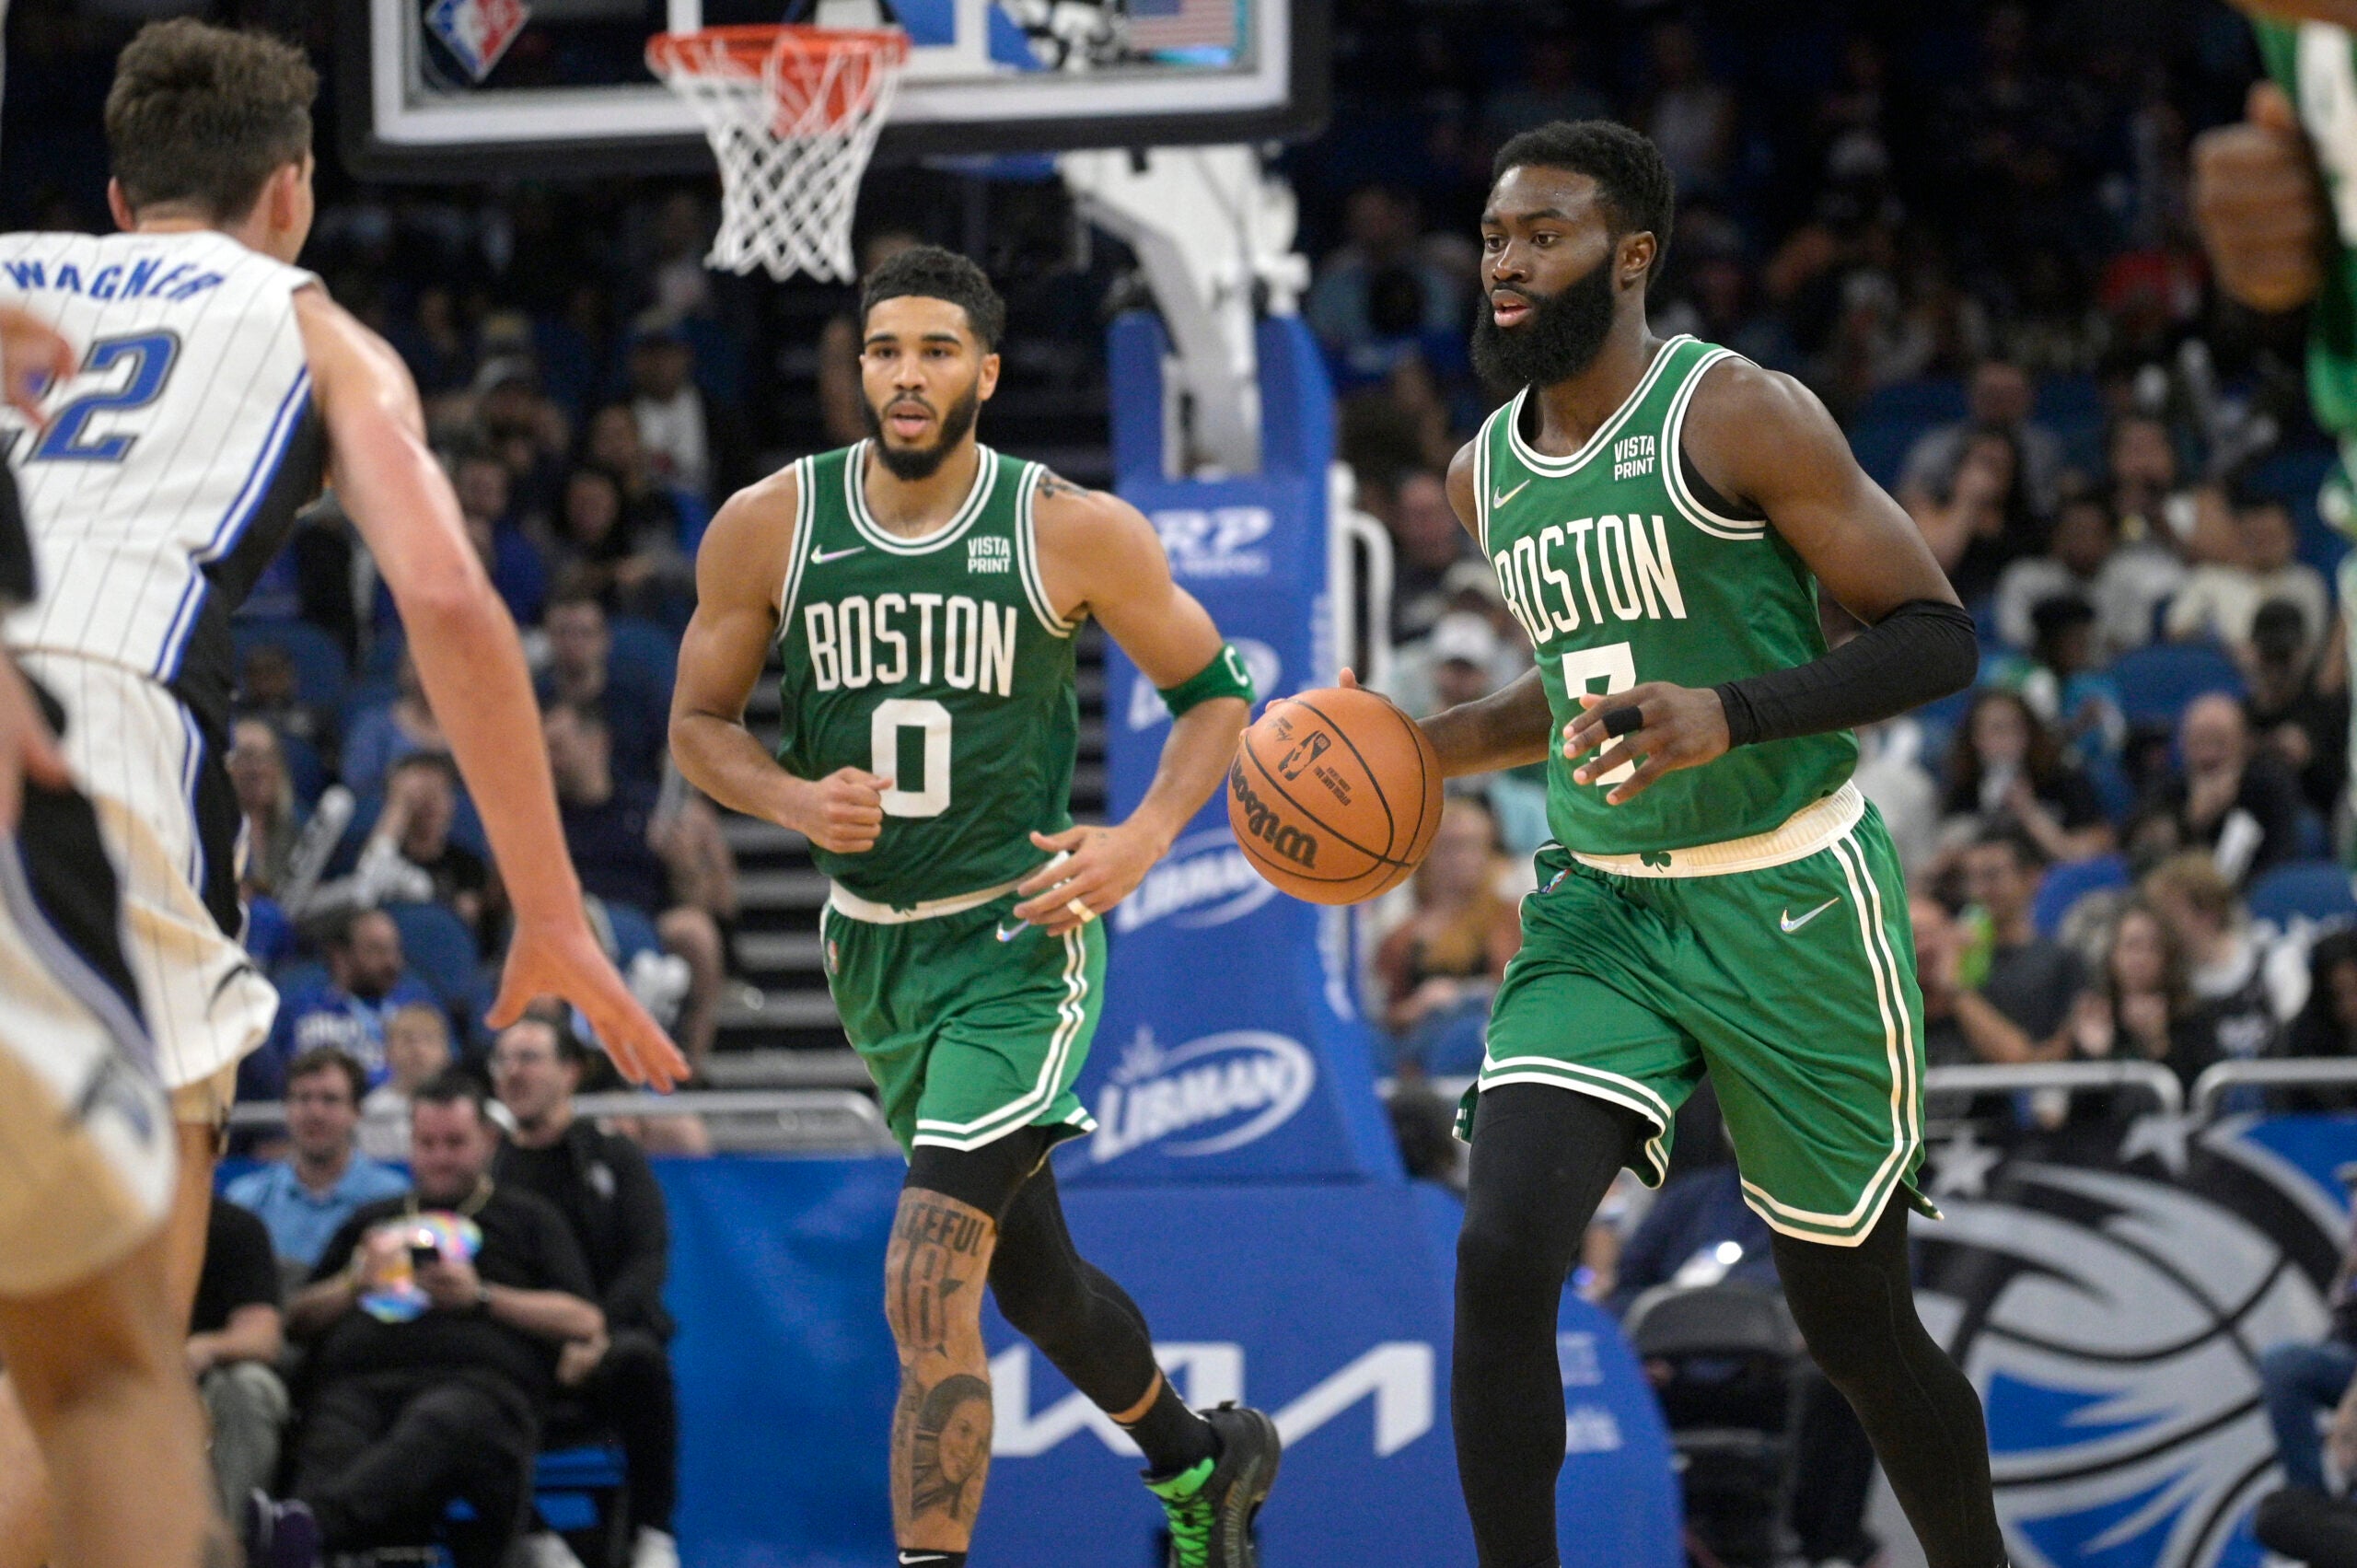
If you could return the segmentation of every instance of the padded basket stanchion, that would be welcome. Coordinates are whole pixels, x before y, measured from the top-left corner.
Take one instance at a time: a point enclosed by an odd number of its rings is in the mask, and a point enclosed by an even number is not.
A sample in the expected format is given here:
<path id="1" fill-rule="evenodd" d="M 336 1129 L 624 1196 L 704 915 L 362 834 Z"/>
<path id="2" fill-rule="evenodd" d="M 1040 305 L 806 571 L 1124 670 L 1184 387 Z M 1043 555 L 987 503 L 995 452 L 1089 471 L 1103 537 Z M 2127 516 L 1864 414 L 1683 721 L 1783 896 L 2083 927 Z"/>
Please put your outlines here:
<path id="1" fill-rule="evenodd" d="M 907 35 L 898 29 L 859 29 L 781 25 L 723 27 L 653 37 L 645 52 L 649 69 L 691 104 L 721 166 L 724 211 L 708 265 L 744 273 L 760 265 L 781 281 L 799 271 L 823 280 L 849 283 L 856 274 L 850 237 L 859 184 L 888 111 L 910 49 Z"/>

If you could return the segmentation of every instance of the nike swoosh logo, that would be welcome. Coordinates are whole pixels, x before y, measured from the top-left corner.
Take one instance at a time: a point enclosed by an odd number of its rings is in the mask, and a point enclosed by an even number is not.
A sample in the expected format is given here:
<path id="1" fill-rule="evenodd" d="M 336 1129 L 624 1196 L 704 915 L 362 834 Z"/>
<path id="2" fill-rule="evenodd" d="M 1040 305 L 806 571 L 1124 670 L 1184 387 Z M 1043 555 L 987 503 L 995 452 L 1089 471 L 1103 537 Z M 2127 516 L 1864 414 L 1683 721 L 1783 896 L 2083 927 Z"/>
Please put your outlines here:
<path id="1" fill-rule="evenodd" d="M 1839 901 L 1837 895 L 1796 919 L 1791 917 L 1788 908 L 1782 915 L 1779 925 L 1784 934 L 1791 934 L 1799 930 Z"/>
<path id="2" fill-rule="evenodd" d="M 810 564 L 820 565 L 864 551 L 866 547 L 863 545 L 847 547 L 831 552 L 825 552 L 814 547 L 809 558 Z"/>
<path id="3" fill-rule="evenodd" d="M 1029 922 L 1021 920 L 1011 922 L 1001 922 L 997 928 L 995 936 L 999 942 L 1007 944 L 1033 927 Z"/>
<path id="4" fill-rule="evenodd" d="M 943 1563 L 949 1561 L 948 1557 L 940 1553 L 911 1554 L 903 1552 L 898 1558 L 901 1568 L 919 1568 L 924 1564 Z"/>
<path id="5" fill-rule="evenodd" d="M 1502 508 L 1532 482 L 1528 478 L 1512 489 L 1502 494 L 1492 491 L 1492 510 Z"/>

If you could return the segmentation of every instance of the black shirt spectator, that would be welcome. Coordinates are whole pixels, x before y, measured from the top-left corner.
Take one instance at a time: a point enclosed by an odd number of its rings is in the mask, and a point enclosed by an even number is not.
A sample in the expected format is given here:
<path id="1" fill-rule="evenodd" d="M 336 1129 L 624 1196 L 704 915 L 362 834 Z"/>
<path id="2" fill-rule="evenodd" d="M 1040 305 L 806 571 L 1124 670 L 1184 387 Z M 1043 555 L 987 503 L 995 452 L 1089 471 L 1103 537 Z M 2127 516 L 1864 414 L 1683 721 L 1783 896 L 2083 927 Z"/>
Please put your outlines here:
<path id="1" fill-rule="evenodd" d="M 412 1098 L 411 1160 L 416 1194 L 364 1206 L 335 1235 L 289 1314 L 293 1328 L 314 1342 L 305 1367 L 305 1423 L 294 1466 L 294 1495 L 314 1512 L 326 1551 L 338 1555 L 430 1540 L 454 1498 L 470 1504 L 472 1523 L 447 1531 L 456 1568 L 493 1568 L 506 1554 L 525 1510 L 544 1401 L 558 1376 L 559 1348 L 601 1341 L 605 1329 L 580 1252 L 563 1217 L 537 1195 L 499 1186 L 489 1174 L 497 1136 L 476 1083 L 454 1072 L 421 1086 Z"/>
<path id="2" fill-rule="evenodd" d="M 191 1316 L 190 1330 L 192 1334 L 216 1333 L 226 1328 L 238 1307 L 263 1304 L 276 1310 L 282 1304 L 279 1274 L 268 1231 L 258 1215 L 218 1196 L 211 1202 L 205 1254 Z"/>
<path id="3" fill-rule="evenodd" d="M 2336 809 L 2347 778 L 2350 700 L 2345 688 L 2328 694 L 2317 688 L 2319 659 L 2311 652 L 2301 610 L 2285 600 L 2270 600 L 2260 607 L 2254 621 L 2246 717 L 2260 753 L 2270 755 L 2295 774 L 2307 807 L 2328 819 Z"/>
<path id="4" fill-rule="evenodd" d="M 1943 841 L 1951 845 L 1988 829 L 2016 830 L 2029 836 L 2045 860 L 2061 862 L 2107 852 L 2114 839 L 2097 794 L 2084 773 L 2063 759 L 2059 738 L 2016 691 L 1986 689 L 1974 696 L 1945 761 L 1941 807 Z"/>
<path id="5" fill-rule="evenodd" d="M 284 1349 L 281 1280 L 267 1228 L 257 1215 L 216 1194 L 210 1204 L 204 1257 L 192 1312 L 184 1356 L 206 1410 L 211 1434 L 208 1457 L 224 1513 L 238 1517 L 252 1490 L 266 1487 L 275 1474 L 290 1406 L 287 1391 L 273 1365 Z"/>
<path id="6" fill-rule="evenodd" d="M 649 840 L 656 797 L 655 790 L 615 778 L 610 763 L 610 733 L 596 711 L 561 703 L 547 711 L 544 726 L 566 842 L 586 891 L 600 899 L 624 903 L 651 915 L 668 907 L 668 871 Z"/>
<path id="7" fill-rule="evenodd" d="M 494 1179 L 510 1189 L 540 1196 L 564 1216 L 582 1252 L 595 1293 L 611 1329 L 638 1326 L 668 1340 L 675 1326 L 661 1298 L 668 1271 L 668 1218 L 663 1195 L 644 1154 L 631 1139 L 603 1132 L 591 1121 L 574 1119 L 550 1145 L 528 1149 L 512 1141 L 503 1144 L 493 1165 Z"/>
<path id="8" fill-rule="evenodd" d="M 490 1059 L 496 1089 L 514 1123 L 513 1135 L 494 1160 L 493 1174 L 505 1186 L 536 1192 L 563 1213 L 579 1242 L 607 1319 L 609 1334 L 586 1345 L 567 1347 L 560 1377 L 578 1388 L 578 1408 L 590 1423 L 620 1436 L 631 1481 L 633 1518 L 638 1531 L 633 1561 L 643 1567 L 678 1562 L 672 1523 L 677 1500 L 678 1424 L 676 1388 L 666 1344 L 675 1327 L 661 1299 L 668 1266 L 668 1220 L 663 1196 L 644 1154 L 629 1139 L 608 1133 L 575 1114 L 574 1098 L 590 1058 L 578 1038 L 561 1023 L 528 1017 L 503 1031 Z"/>

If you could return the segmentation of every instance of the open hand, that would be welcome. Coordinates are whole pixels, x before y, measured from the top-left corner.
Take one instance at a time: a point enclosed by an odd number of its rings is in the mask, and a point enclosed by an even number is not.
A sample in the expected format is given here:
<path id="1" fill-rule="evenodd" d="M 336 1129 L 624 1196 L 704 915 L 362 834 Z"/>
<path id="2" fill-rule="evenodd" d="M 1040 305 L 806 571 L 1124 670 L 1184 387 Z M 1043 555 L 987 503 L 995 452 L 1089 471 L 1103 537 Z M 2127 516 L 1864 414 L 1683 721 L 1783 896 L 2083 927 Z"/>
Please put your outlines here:
<path id="1" fill-rule="evenodd" d="M 567 919 L 519 923 L 505 966 L 500 990 L 485 1021 L 495 1031 L 519 1019 L 527 1006 L 539 997 L 554 994 L 579 1009 L 616 1068 L 629 1081 L 668 1091 L 688 1074 L 688 1066 L 677 1048 L 631 993 L 589 931 L 586 920 L 576 912 Z"/>
<path id="2" fill-rule="evenodd" d="M 881 791 L 894 786 L 891 779 L 848 766 L 816 781 L 804 781 L 781 824 L 803 832 L 816 846 L 835 854 L 859 854 L 873 848 L 880 833 L 882 819 Z"/>
<path id="3" fill-rule="evenodd" d="M 1715 691 L 1685 688 L 1665 682 L 1645 682 L 1623 691 L 1578 696 L 1585 712 L 1563 727 L 1563 756 L 1574 761 L 1602 745 L 1607 747 L 1602 755 L 1576 768 L 1573 777 L 1582 785 L 1595 782 L 1623 765 L 1635 762 L 1637 771 L 1605 796 L 1608 805 L 1621 805 L 1643 791 L 1666 772 L 1708 763 L 1729 749 L 1729 736 L 1724 707 Z M 1606 714 L 1635 708 L 1641 726 L 1615 738 L 1606 731 Z"/>
<path id="4" fill-rule="evenodd" d="M 1018 884 L 1017 891 L 1029 896 L 1011 912 L 1017 917 L 1039 925 L 1054 935 L 1065 934 L 1105 913 L 1134 889 L 1163 850 L 1126 827 L 1074 827 L 1055 834 L 1031 833 L 1034 845 L 1058 856 Z"/>

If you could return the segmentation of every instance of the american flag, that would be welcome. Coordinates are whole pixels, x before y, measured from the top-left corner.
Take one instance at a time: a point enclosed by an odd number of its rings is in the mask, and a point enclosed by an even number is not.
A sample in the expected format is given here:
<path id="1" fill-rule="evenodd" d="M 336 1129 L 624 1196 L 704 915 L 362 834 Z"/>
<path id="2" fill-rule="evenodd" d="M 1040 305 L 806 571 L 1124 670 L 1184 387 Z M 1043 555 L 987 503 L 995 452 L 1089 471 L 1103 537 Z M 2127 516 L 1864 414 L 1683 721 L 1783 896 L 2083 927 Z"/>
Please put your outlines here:
<path id="1" fill-rule="evenodd" d="M 1139 52 L 1236 48 L 1238 41 L 1240 14 L 1246 0 L 1128 0 L 1129 44 Z"/>

